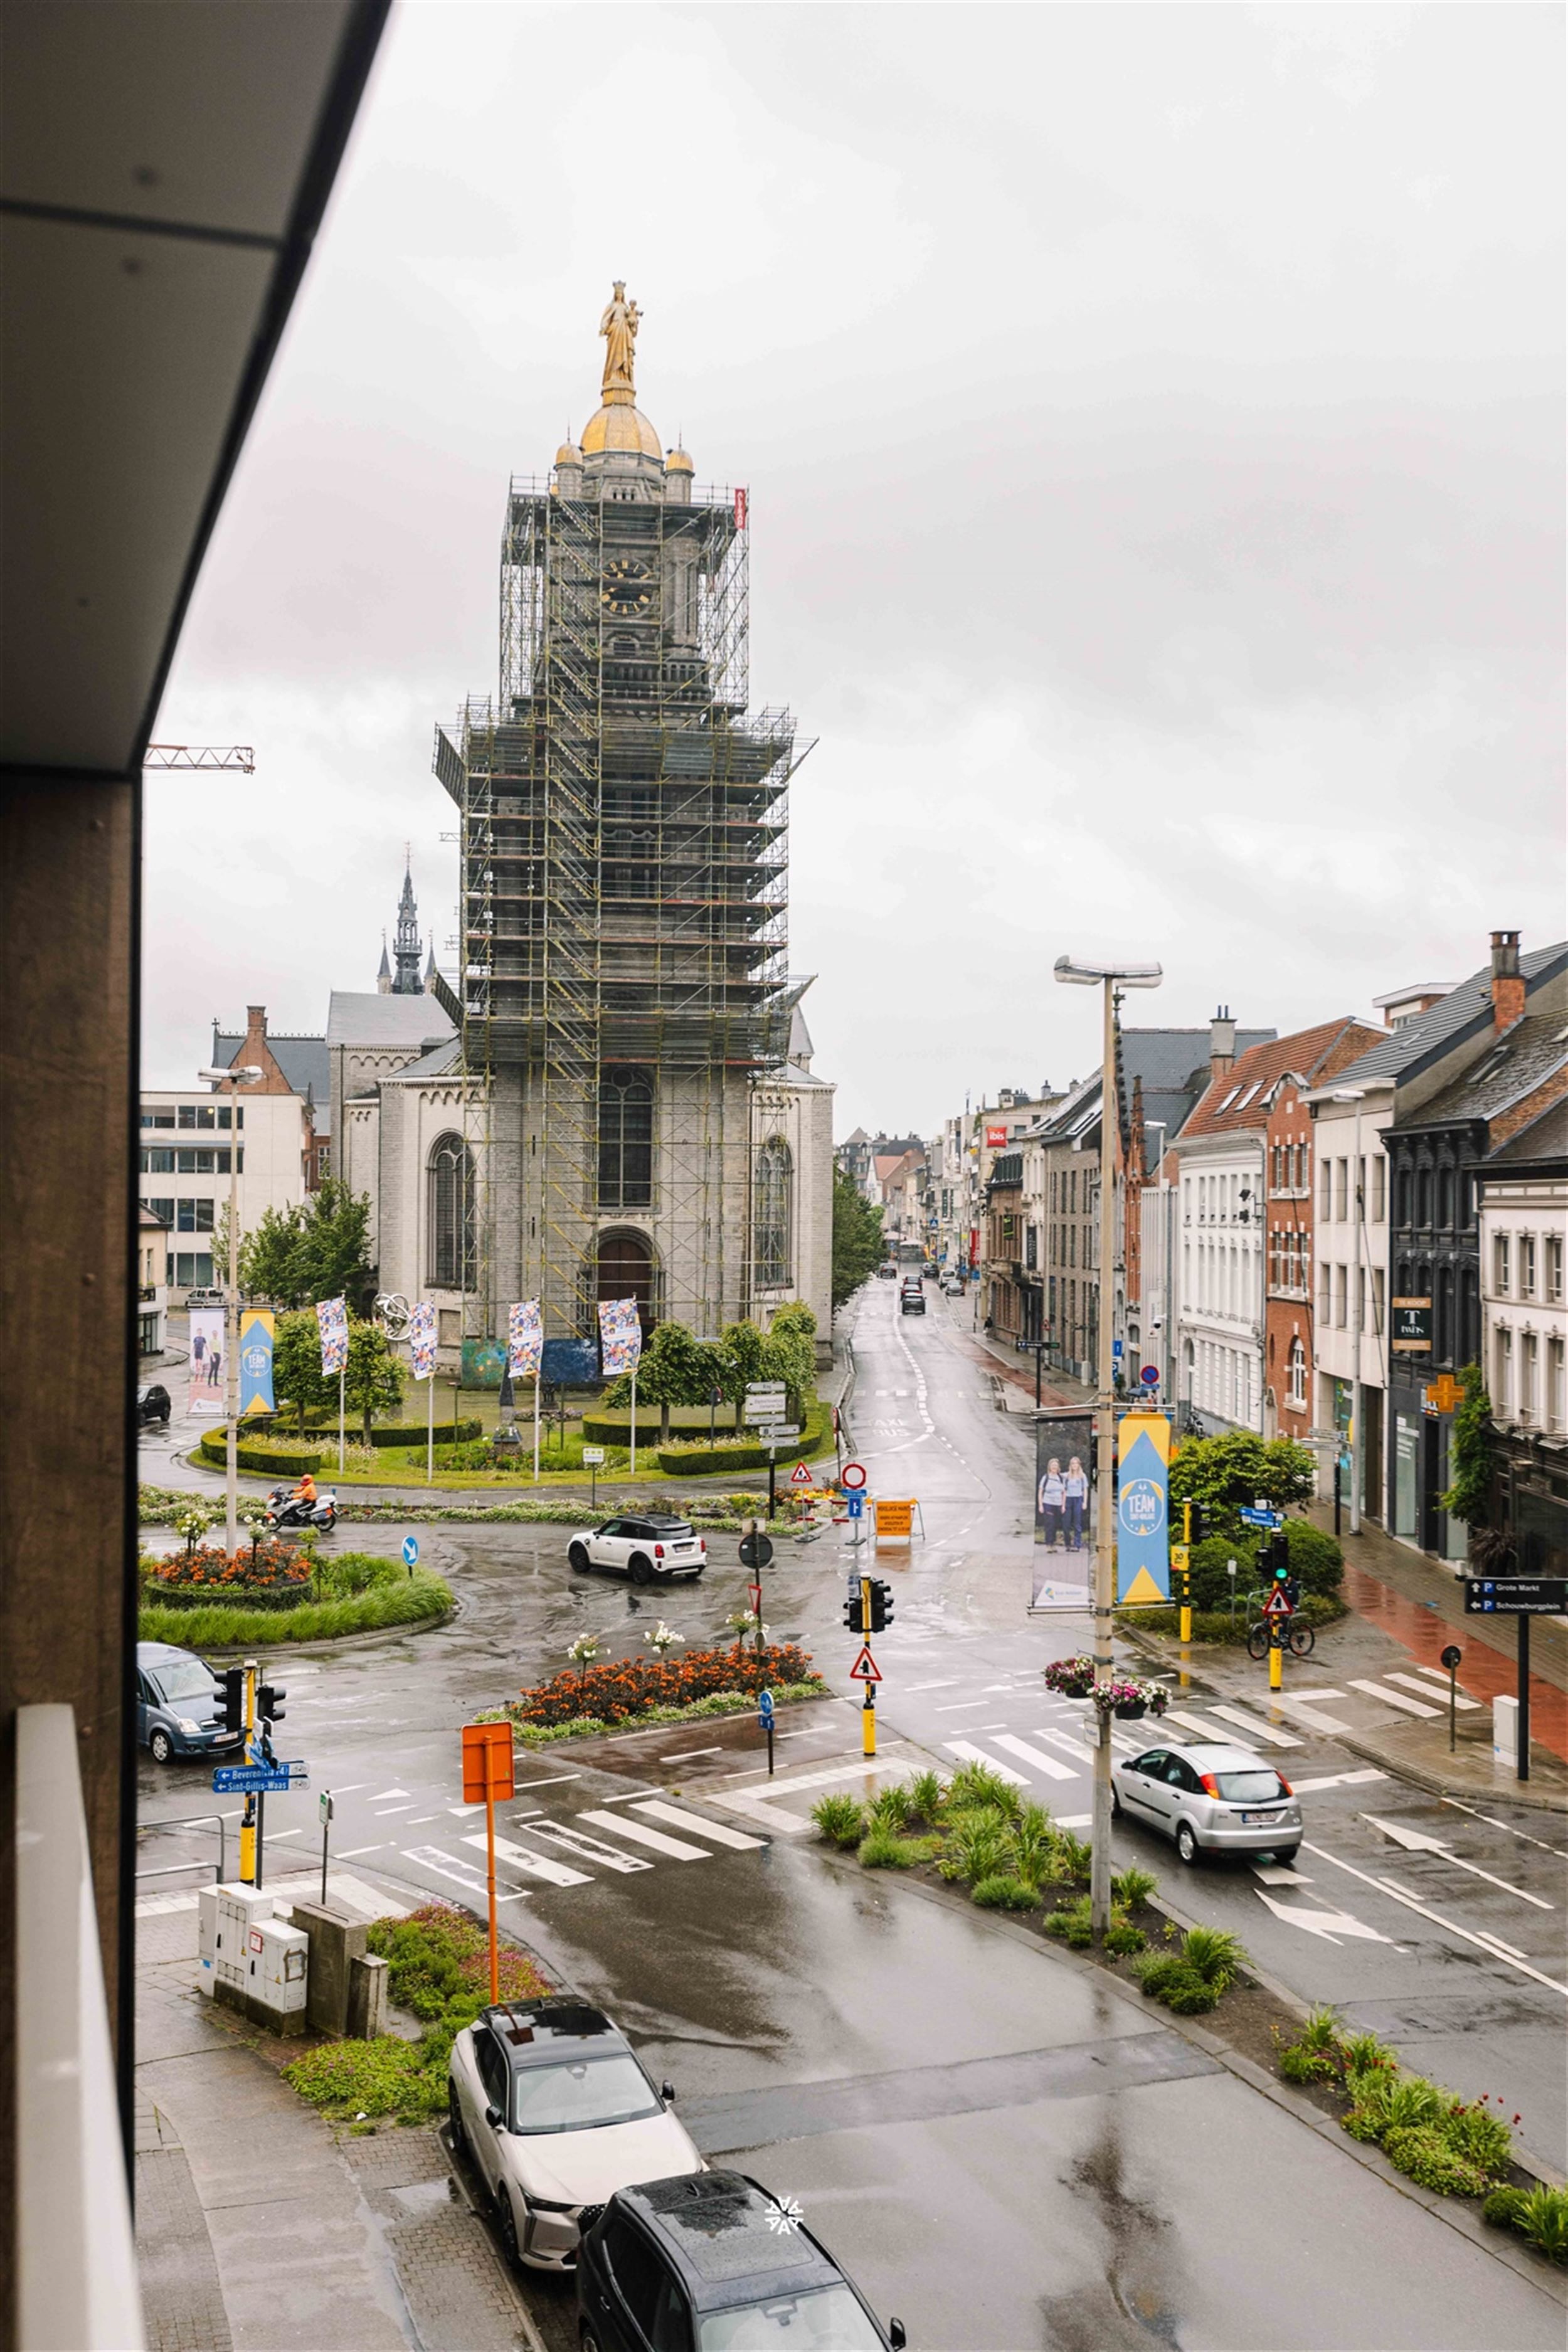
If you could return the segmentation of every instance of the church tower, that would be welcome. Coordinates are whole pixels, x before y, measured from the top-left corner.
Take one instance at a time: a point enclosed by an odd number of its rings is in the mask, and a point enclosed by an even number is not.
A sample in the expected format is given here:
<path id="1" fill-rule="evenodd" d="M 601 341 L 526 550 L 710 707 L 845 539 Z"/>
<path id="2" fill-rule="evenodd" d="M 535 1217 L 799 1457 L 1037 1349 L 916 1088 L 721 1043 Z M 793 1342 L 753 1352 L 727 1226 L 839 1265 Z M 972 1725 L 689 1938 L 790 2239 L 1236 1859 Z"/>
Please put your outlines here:
<path id="1" fill-rule="evenodd" d="M 756 1074 L 784 1060 L 790 1024 L 784 986 L 787 785 L 798 756 L 788 712 L 747 710 L 747 498 L 744 489 L 697 489 L 687 453 L 667 448 L 636 401 L 635 365 L 641 313 L 618 282 L 598 329 L 605 345 L 600 405 L 577 441 L 562 446 L 550 478 L 511 481 L 501 544 L 500 681 L 495 700 L 469 701 L 454 733 L 437 729 L 434 768 L 461 816 L 461 957 L 456 992 L 437 973 L 436 992 L 461 1029 L 463 1057 L 479 1107 L 471 1138 L 478 1266 L 464 1330 L 493 1339 L 512 1298 L 541 1297 L 547 1338 L 593 1334 L 598 1298 L 636 1295 L 647 1322 L 672 1315 L 707 1334 L 752 1309 L 750 1102 Z"/>
<path id="2" fill-rule="evenodd" d="M 420 941 L 411 874 L 411 863 L 405 862 L 405 876 L 398 908 L 394 949 L 396 970 L 389 992 L 400 995 L 416 995 L 425 992 L 420 970 Z"/>

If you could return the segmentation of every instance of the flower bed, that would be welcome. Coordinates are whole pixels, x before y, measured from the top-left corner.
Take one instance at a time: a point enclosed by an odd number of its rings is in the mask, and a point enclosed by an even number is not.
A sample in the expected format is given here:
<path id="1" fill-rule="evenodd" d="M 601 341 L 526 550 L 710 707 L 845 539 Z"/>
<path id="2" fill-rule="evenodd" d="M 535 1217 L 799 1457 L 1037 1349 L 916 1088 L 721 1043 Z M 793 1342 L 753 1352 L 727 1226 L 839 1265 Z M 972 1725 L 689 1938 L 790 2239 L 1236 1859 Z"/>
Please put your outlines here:
<path id="1" fill-rule="evenodd" d="M 273 1537 L 255 1546 L 246 1544 L 229 1555 L 222 1545 L 200 1545 L 157 1559 L 144 1557 L 142 1565 L 142 1592 L 155 1597 L 167 1591 L 191 1592 L 204 1598 L 227 1600 L 265 1593 L 289 1601 L 308 1597 L 313 1572 L 312 1558 L 298 1545 Z"/>
<path id="2" fill-rule="evenodd" d="M 689 1651 L 679 1657 L 634 1658 L 567 1669 L 542 1685 L 525 1688 L 507 1710 L 520 1726 L 552 1727 L 587 1717 L 608 1727 L 643 1717 L 657 1708 L 681 1707 L 739 1686 L 795 1685 L 816 1681 L 809 1654 L 794 1643 L 765 1645 L 759 1658 L 755 1651 L 727 1648 Z"/>
<path id="3" fill-rule="evenodd" d="M 454 1598 L 445 1581 L 422 1569 L 408 1576 L 400 1561 L 368 1553 L 335 1553 L 318 1558 L 310 1583 L 280 1591 L 250 1591 L 237 1585 L 170 1586 L 143 1581 L 138 1638 L 205 1651 L 329 1639 L 404 1624 L 423 1624 L 450 1612 Z"/>

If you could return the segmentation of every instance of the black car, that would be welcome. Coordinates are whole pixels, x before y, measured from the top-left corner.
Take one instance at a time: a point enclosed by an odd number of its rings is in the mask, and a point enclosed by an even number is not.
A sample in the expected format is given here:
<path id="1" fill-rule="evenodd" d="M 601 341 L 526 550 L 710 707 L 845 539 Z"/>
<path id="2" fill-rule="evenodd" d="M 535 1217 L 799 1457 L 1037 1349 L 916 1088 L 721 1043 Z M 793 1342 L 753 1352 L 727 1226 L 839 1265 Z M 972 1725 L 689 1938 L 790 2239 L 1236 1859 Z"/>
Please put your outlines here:
<path id="1" fill-rule="evenodd" d="M 859 2292 L 802 2221 L 794 2203 L 777 2200 L 752 2179 L 735 2171 L 714 2169 L 620 2189 L 598 2214 L 584 2210 L 577 2275 L 579 2334 L 583 2352 L 902 2352 L 906 2331 L 896 2318 L 885 2333 Z"/>
<path id="2" fill-rule="evenodd" d="M 136 1664 L 137 1737 L 157 1763 L 240 1747 L 243 1733 L 225 1729 L 222 1719 L 222 1696 L 210 1668 L 195 1654 L 169 1643 L 139 1642 Z"/>
<path id="3" fill-rule="evenodd" d="M 924 1314 L 926 1310 L 924 1293 L 921 1278 L 919 1275 L 905 1276 L 901 1284 L 900 1299 L 900 1312 Z"/>
<path id="4" fill-rule="evenodd" d="M 139 1426 L 159 1423 L 166 1427 L 170 1422 L 172 1408 L 169 1393 L 164 1386 L 153 1383 L 138 1386 L 136 1400 L 137 1420 Z"/>

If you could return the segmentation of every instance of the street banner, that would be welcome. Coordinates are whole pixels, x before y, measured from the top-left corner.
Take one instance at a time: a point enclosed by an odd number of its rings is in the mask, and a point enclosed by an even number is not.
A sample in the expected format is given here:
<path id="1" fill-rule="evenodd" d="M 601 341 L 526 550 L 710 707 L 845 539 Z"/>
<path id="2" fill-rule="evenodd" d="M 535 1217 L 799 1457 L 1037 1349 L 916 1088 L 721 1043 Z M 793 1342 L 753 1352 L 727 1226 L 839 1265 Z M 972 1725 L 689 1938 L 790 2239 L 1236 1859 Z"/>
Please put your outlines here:
<path id="1" fill-rule="evenodd" d="M 239 1412 L 241 1418 L 252 1412 L 271 1414 L 275 1410 L 273 1378 L 275 1320 L 272 1311 L 253 1308 L 241 1310 L 239 1324 Z"/>
<path id="2" fill-rule="evenodd" d="M 222 1418 L 225 1409 L 224 1364 L 226 1316 L 224 1308 L 198 1308 L 190 1310 L 190 1327 L 187 1408 L 192 1417 Z"/>
<path id="3" fill-rule="evenodd" d="M 1167 1414 L 1130 1411 L 1119 1421 L 1119 1477 L 1117 1523 L 1116 1598 L 1119 1605 L 1163 1605 L 1170 1601 L 1169 1537 L 1167 1485 L 1171 1427 Z"/>
<path id="4" fill-rule="evenodd" d="M 411 1353 L 411 1368 L 415 1381 L 433 1380 L 437 1370 L 437 1310 L 432 1301 L 421 1300 L 415 1303 L 410 1310 L 407 1333 Z"/>
<path id="5" fill-rule="evenodd" d="M 641 1333 L 636 1297 L 598 1302 L 603 1372 L 607 1377 L 636 1370 L 641 1353 Z"/>
<path id="6" fill-rule="evenodd" d="M 323 1376 L 336 1375 L 346 1366 L 348 1349 L 348 1328 L 345 1297 L 340 1297 L 318 1302 L 316 1307 L 321 1353 L 321 1366 Z"/>
<path id="7" fill-rule="evenodd" d="M 1086 1611 L 1091 1607 L 1096 1553 L 1096 1472 L 1092 1414 L 1082 1412 L 1042 1414 L 1036 1419 L 1035 1540 L 1037 1547 L 1033 1576 L 1032 1612 Z"/>
<path id="8" fill-rule="evenodd" d="M 513 1378 L 531 1377 L 539 1372 L 543 1349 L 541 1303 L 537 1298 L 512 1303 L 509 1308 L 508 1329 L 508 1351 L 509 1368 Z"/>
<path id="9" fill-rule="evenodd" d="M 542 1360 L 542 1377 L 545 1386 L 570 1387 L 594 1387 L 598 1380 L 597 1350 L 592 1339 L 556 1339 L 544 1340 Z"/>

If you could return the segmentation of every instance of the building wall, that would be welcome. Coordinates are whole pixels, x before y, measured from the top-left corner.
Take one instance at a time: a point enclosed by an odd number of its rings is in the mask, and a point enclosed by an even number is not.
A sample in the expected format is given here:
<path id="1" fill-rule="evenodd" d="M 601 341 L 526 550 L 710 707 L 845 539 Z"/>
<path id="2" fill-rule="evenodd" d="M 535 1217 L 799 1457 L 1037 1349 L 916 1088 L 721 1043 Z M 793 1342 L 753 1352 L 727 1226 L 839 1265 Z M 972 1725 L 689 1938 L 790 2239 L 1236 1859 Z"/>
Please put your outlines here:
<path id="1" fill-rule="evenodd" d="M 1479 1239 L 1481 1299 L 1484 1331 L 1482 1361 L 1496 1424 L 1501 1427 L 1561 1435 L 1568 1427 L 1568 1370 L 1563 1360 L 1568 1345 L 1568 1308 L 1564 1303 L 1564 1253 L 1568 1224 L 1568 1173 L 1552 1175 L 1484 1178 L 1480 1181 Z"/>
<path id="2" fill-rule="evenodd" d="M 779 1306 L 795 1298 L 808 1305 L 816 1318 L 819 1360 L 830 1360 L 832 1309 L 832 1120 L 835 1088 L 829 1084 L 786 1068 L 758 1080 L 752 1097 L 751 1145 L 753 1167 L 757 1152 L 770 1138 L 780 1137 L 788 1144 L 792 1160 L 790 1282 L 774 1289 L 751 1286 L 751 1312 L 764 1327 Z"/>
<path id="3" fill-rule="evenodd" d="M 1313 1104 L 1312 1219 L 1315 1426 L 1321 1432 L 1341 1430 L 1349 1449 L 1355 1376 L 1355 1106 L 1325 1100 Z M 1364 1424 L 1363 1434 L 1363 1511 L 1378 1520 L 1384 1516 L 1388 1377 L 1389 1166 L 1381 1139 L 1393 1113 L 1387 1093 L 1363 1102 L 1361 1122 L 1363 1223 L 1361 1257 L 1362 1335 L 1360 1364 Z M 1321 1459 L 1320 1492 L 1331 1494 L 1333 1454 L 1325 1451 Z"/>
<path id="4" fill-rule="evenodd" d="M 1262 1228 L 1258 1214 L 1264 1161 L 1262 1136 L 1230 1134 L 1177 1148 L 1181 1166 L 1178 1392 L 1201 1427 L 1213 1433 L 1230 1427 L 1263 1428 Z"/>
<path id="5" fill-rule="evenodd" d="M 1297 1087 L 1287 1080 L 1277 1088 L 1265 1131 L 1264 1177 L 1267 1242 L 1264 1369 L 1266 1432 L 1303 1443 L 1314 1423 L 1313 1349 L 1312 1121 Z"/>
<path id="6" fill-rule="evenodd" d="M 142 1096 L 138 1195 L 168 1219 L 168 1285 L 177 1305 L 191 1286 L 213 1282 L 212 1241 L 229 1195 L 228 1151 L 236 1142 L 243 1154 L 237 1178 L 239 1230 L 242 1237 L 253 1230 L 268 1210 L 284 1211 L 300 1204 L 305 1195 L 307 1131 L 303 1099 L 296 1094 L 242 1096 L 234 1107 L 239 1124 L 232 1130 L 220 1123 L 230 1106 L 208 1088 L 146 1091 Z"/>

